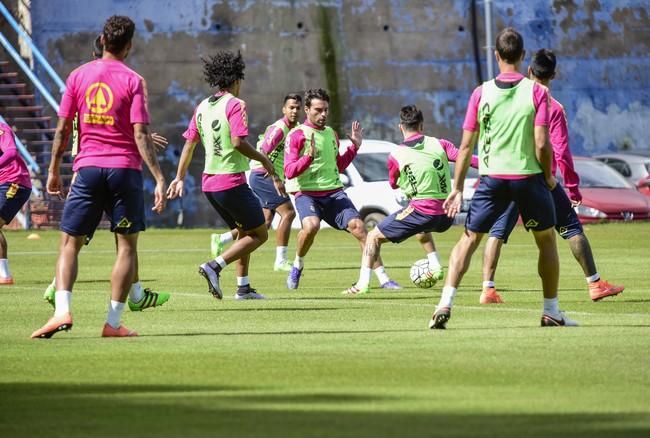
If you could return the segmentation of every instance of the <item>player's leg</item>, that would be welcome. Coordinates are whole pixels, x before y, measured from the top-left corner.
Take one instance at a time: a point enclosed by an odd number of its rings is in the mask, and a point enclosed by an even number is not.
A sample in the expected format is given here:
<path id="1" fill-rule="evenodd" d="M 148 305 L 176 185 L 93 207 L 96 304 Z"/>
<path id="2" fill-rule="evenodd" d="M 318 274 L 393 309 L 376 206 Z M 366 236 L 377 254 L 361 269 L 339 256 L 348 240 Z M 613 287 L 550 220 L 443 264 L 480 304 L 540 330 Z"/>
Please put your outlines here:
<path id="1" fill-rule="evenodd" d="M 497 292 L 495 284 L 495 276 L 502 247 L 507 241 L 515 226 L 519 216 L 519 213 L 515 203 L 511 202 L 506 211 L 500 215 L 489 231 L 489 236 L 484 248 L 483 265 L 483 277 L 482 292 L 479 299 L 480 304 L 499 304 L 504 302 L 502 298 Z"/>
<path id="2" fill-rule="evenodd" d="M 297 236 L 296 253 L 292 268 L 287 277 L 286 284 L 289 289 L 297 289 L 301 278 L 304 267 L 304 258 L 307 254 L 313 243 L 316 235 L 320 229 L 320 225 L 322 210 L 321 206 L 322 200 L 305 194 L 296 197 L 296 209 L 301 220 L 302 227 Z"/>
<path id="3" fill-rule="evenodd" d="M 134 282 L 136 267 L 138 232 L 130 233 L 126 233 L 116 232 L 117 244 L 117 253 L 111 276 L 111 297 L 108 308 L 107 317 L 102 333 L 102 337 L 124 337 L 137 336 L 136 332 L 125 327 L 121 322 L 121 318 L 131 287 Z"/>
<path id="4" fill-rule="evenodd" d="M 0 285 L 5 284 L 3 285 L 13 284 L 14 282 L 13 278 L 10 271 L 7 256 L 7 242 L 4 234 L 1 229 L 5 225 L 5 221 L 0 218 Z"/>
<path id="5" fill-rule="evenodd" d="M 238 233 L 237 229 L 232 229 L 225 233 L 211 233 L 211 254 L 213 258 L 218 257 L 223 251 L 225 245 L 237 239 L 238 237 Z"/>
<path id="6" fill-rule="evenodd" d="M 266 297 L 262 294 L 257 292 L 257 290 L 251 287 L 249 277 L 250 254 L 268 239 L 268 226 L 265 224 L 253 230 L 247 231 L 240 230 L 238 242 L 229 249 L 232 249 L 242 241 L 247 241 L 248 248 L 247 252 L 237 259 L 236 272 L 237 290 L 235 294 L 235 299 L 239 300 L 256 299 L 263 299 Z M 255 242 L 256 246 L 251 246 L 249 240 Z"/>
<path id="7" fill-rule="evenodd" d="M 0 189 L 0 285 L 9 285 L 14 283 L 9 266 L 8 257 L 7 242 L 4 234 L 1 229 L 5 224 L 9 224 L 27 201 L 28 201 L 32 190 L 14 183 L 1 184 Z"/>
<path id="8" fill-rule="evenodd" d="M 377 226 L 374 229 L 367 233 L 365 246 L 362 253 L 362 258 L 359 276 L 357 282 L 352 286 L 342 292 L 345 295 L 355 295 L 368 293 L 370 289 L 370 284 L 372 273 L 372 266 L 376 265 L 378 258 L 379 260 L 381 245 L 388 241 Z"/>
<path id="9" fill-rule="evenodd" d="M 444 276 L 444 270 L 441 264 L 438 252 L 437 251 L 434 240 L 430 232 L 423 232 L 416 235 L 418 241 L 422 247 L 427 257 L 429 270 L 430 270 L 436 279 L 436 281 L 442 280 Z"/>
<path id="10" fill-rule="evenodd" d="M 274 264 L 274 270 L 289 271 L 291 270 L 291 265 L 287 259 L 288 244 L 290 236 L 292 224 L 296 216 L 296 213 L 290 200 L 277 206 L 275 210 L 280 215 L 280 221 L 276 230 L 276 258 Z"/>

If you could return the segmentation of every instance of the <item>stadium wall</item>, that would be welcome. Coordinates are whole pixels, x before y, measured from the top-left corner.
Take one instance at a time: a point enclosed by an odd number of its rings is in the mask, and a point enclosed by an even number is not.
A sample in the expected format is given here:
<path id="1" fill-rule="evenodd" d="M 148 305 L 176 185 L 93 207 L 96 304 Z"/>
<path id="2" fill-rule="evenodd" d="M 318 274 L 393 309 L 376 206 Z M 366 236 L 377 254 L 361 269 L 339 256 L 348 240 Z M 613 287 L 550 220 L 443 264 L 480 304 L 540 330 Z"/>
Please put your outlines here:
<path id="1" fill-rule="evenodd" d="M 280 116 L 279 105 L 284 94 L 312 87 L 329 87 L 334 97 L 331 120 L 342 133 L 353 119 L 361 120 L 367 137 L 398 141 L 397 114 L 401 105 L 414 103 L 424 110 L 426 132 L 458 142 L 467 99 L 478 82 L 472 28 L 471 0 L 407 1 L 271 0 L 267 1 L 165 0 L 117 0 L 113 1 L 59 0 L 32 0 L 33 36 L 59 73 L 64 77 L 75 67 L 89 59 L 91 42 L 111 14 L 128 14 L 137 24 L 137 38 L 128 63 L 148 80 L 153 129 L 171 139 L 164 159 L 168 177 L 172 178 L 183 141 L 181 136 L 197 103 L 210 91 L 202 78 L 200 58 L 220 49 L 241 50 L 248 64 L 242 95 L 248 105 L 251 134 L 249 138 L 252 144 L 267 125 Z M 494 29 L 512 25 L 523 33 L 528 52 L 545 46 L 555 50 L 559 60 L 559 75 L 553 85 L 553 95 L 565 105 L 570 125 L 570 138 L 575 154 L 590 154 L 603 150 L 650 149 L 650 143 L 639 127 L 650 119 L 650 2 L 646 0 L 529 0 L 494 0 Z M 184 225 L 208 225 L 216 220 L 199 193 L 202 153 L 197 149 L 188 185 L 195 188 L 194 196 L 184 200 Z M 476 33 L 483 79 L 486 74 L 483 4 L 477 1 Z M 180 206 L 177 202 L 158 223 L 173 224 Z"/>

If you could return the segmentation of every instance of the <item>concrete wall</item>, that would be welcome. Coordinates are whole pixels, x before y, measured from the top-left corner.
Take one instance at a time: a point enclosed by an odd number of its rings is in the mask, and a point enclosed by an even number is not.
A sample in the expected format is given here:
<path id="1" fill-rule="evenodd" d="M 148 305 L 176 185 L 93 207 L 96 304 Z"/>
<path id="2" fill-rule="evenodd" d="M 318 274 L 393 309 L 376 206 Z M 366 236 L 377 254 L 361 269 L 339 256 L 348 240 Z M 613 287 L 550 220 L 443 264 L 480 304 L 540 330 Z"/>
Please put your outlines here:
<path id="1" fill-rule="evenodd" d="M 197 102 L 211 90 L 202 80 L 200 58 L 219 49 L 242 50 L 248 66 L 242 96 L 248 104 L 252 140 L 280 115 L 279 104 L 284 93 L 320 86 L 329 88 L 334 96 L 332 124 L 342 130 L 354 119 L 362 120 L 367 137 L 398 140 L 396 113 L 403 104 L 414 103 L 423 108 L 427 132 L 458 142 L 466 103 L 478 79 L 472 48 L 470 0 L 406 1 L 387 0 L 317 1 L 303 0 L 235 1 L 199 0 L 33 0 L 33 32 L 37 42 L 63 77 L 90 56 L 90 44 L 107 17 L 113 14 L 131 15 L 137 26 L 137 39 L 128 63 L 148 80 L 154 129 L 172 140 L 165 157 L 170 178 L 182 144 L 181 135 Z M 553 85 L 553 95 L 565 104 L 570 123 L 573 151 L 588 154 L 607 149 L 650 148 L 642 127 L 650 118 L 650 0 L 528 0 L 495 0 L 494 9 L 495 30 L 511 24 L 523 33 L 528 51 L 543 47 L 553 48 L 559 57 L 559 75 Z M 216 220 L 203 203 L 191 198 L 185 201 L 185 224 L 194 225 Z M 484 46 L 483 4 L 477 5 L 479 46 Z M 193 184 L 199 184 L 202 155 L 199 151 L 192 165 Z M 481 67 L 485 78 L 485 52 L 481 50 Z M 164 219 L 173 223 L 173 212 Z"/>

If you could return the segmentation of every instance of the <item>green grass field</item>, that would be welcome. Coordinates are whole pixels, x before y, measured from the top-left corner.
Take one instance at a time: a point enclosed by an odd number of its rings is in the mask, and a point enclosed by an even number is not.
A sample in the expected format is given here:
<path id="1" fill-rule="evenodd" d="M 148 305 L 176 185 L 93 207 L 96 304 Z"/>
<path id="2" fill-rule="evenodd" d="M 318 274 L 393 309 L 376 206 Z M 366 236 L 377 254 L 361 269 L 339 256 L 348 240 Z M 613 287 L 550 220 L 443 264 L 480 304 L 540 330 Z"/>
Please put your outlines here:
<path id="1" fill-rule="evenodd" d="M 105 317 L 114 251 L 112 235 L 102 230 L 80 256 L 80 272 L 73 299 L 74 329 L 48 340 L 29 340 L 29 335 L 52 315 L 40 295 L 51 280 L 57 252 L 58 232 L 41 232 L 41 240 L 26 240 L 27 232 L 7 232 L 11 265 L 17 285 L 0 288 L 0 436 L 59 437 L 92 436 L 352 437 L 569 436 L 591 437 L 650 436 L 650 285 L 648 278 L 650 223 L 589 226 L 587 230 L 603 277 L 627 285 L 623 295 L 600 303 L 590 302 L 583 275 L 564 242 L 558 241 L 561 259 L 561 307 L 583 325 L 577 328 L 540 328 L 541 302 L 533 237 L 518 228 L 504 250 L 496 284 L 508 303 L 491 308 L 478 305 L 481 254 L 477 254 L 459 293 L 447 331 L 431 331 L 426 327 L 442 285 L 429 290 L 415 289 L 408 280 L 409 264 L 424 256 L 416 241 L 384 246 L 383 257 L 390 274 L 407 288 L 396 293 L 377 290 L 366 296 L 348 299 L 339 293 L 356 280 L 361 252 L 349 234 L 323 230 L 306 260 L 306 269 L 299 291 L 287 291 L 284 274 L 272 272 L 274 237 L 252 257 L 252 285 L 269 297 L 267 301 L 239 302 L 233 300 L 234 270 L 229 266 L 221 280 L 229 294 L 221 303 L 212 298 L 196 267 L 208 258 L 209 230 L 149 230 L 140 237 L 141 279 L 146 286 L 174 294 L 165 306 L 140 313 L 125 312 L 124 324 L 139 331 L 139 339 L 103 339 L 99 336 Z M 447 234 L 434 236 L 445 262 L 462 229 L 454 226 Z M 295 246 L 295 234 L 290 243 L 290 254 Z"/>

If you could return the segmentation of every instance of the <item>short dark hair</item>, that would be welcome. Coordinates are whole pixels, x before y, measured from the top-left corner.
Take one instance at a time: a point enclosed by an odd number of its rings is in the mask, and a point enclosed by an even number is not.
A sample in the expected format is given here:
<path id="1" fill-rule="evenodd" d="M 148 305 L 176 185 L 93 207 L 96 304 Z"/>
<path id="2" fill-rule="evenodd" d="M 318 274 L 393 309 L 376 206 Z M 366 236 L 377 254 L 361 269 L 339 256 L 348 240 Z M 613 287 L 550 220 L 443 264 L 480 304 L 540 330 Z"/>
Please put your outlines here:
<path id="1" fill-rule="evenodd" d="M 285 103 L 289 100 L 294 100 L 299 104 L 303 103 L 302 102 L 302 96 L 301 96 L 297 93 L 288 93 L 284 98 L 283 104 L 287 104 Z"/>
<path id="2" fill-rule="evenodd" d="M 496 49 L 501 59 L 509 64 L 514 64 L 521 60 L 524 49 L 524 43 L 523 38 L 513 27 L 507 27 L 499 32 L 496 37 Z"/>
<path id="3" fill-rule="evenodd" d="M 404 128 L 409 131 L 416 131 L 420 126 L 423 122 L 423 115 L 422 111 L 418 109 L 415 105 L 408 105 L 401 108 L 400 113 L 400 122 Z"/>
<path id="4" fill-rule="evenodd" d="M 107 20 L 104 26 L 102 34 L 104 38 L 104 50 L 114 54 L 116 54 L 122 51 L 132 39 L 135 31 L 135 24 L 128 16 L 120 16 L 114 15 Z"/>
<path id="5" fill-rule="evenodd" d="M 532 57 L 530 66 L 532 74 L 537 78 L 541 80 L 546 80 L 552 78 L 555 73 L 556 65 L 556 57 L 552 50 L 542 48 L 534 53 Z"/>
<path id="6" fill-rule="evenodd" d="M 317 99 L 325 101 L 329 103 L 330 101 L 330 97 L 326 90 L 319 88 L 317 89 L 310 89 L 305 92 L 304 98 L 305 106 L 310 108 L 312 99 Z"/>
<path id="7" fill-rule="evenodd" d="M 103 52 L 104 48 L 101 42 L 101 35 L 98 35 L 93 42 L 92 47 L 92 54 L 95 59 L 101 58 L 103 56 Z"/>
<path id="8" fill-rule="evenodd" d="M 201 58 L 203 64 L 203 69 L 204 77 L 210 86 L 223 90 L 233 85 L 238 80 L 243 80 L 245 65 L 243 58 L 240 51 L 236 53 L 229 51 L 218 51 L 215 56 L 211 56 L 207 59 Z"/>

